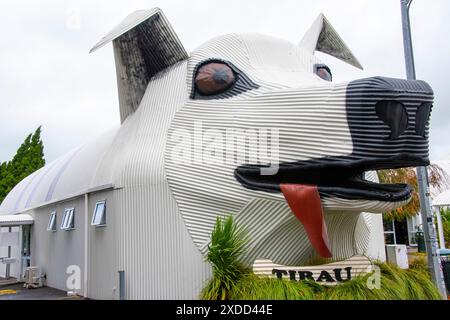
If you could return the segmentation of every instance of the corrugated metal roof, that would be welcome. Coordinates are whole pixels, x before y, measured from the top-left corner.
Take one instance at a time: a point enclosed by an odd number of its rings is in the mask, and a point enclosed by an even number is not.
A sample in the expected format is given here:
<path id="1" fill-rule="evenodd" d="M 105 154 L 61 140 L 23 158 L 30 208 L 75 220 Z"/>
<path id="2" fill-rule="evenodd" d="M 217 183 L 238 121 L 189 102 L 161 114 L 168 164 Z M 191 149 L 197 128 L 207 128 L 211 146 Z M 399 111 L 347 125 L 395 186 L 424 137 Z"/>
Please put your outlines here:
<path id="1" fill-rule="evenodd" d="M 450 206 L 450 190 L 447 190 L 438 195 L 433 199 L 432 204 L 434 206 Z"/>
<path id="2" fill-rule="evenodd" d="M 105 155 L 106 151 L 110 146 L 117 132 L 117 128 L 107 132 L 92 142 L 64 155 L 22 180 L 8 195 L 0 205 L 0 215 L 18 213 L 52 202 L 65 199 L 70 196 L 100 186 L 112 184 L 110 172 L 106 172 L 108 168 L 104 168 L 99 165 Z"/>
<path id="3" fill-rule="evenodd" d="M 23 225 L 21 224 L 32 224 L 34 223 L 34 219 L 31 215 L 27 214 L 17 214 L 15 215 L 0 215 L 0 226 Z"/>

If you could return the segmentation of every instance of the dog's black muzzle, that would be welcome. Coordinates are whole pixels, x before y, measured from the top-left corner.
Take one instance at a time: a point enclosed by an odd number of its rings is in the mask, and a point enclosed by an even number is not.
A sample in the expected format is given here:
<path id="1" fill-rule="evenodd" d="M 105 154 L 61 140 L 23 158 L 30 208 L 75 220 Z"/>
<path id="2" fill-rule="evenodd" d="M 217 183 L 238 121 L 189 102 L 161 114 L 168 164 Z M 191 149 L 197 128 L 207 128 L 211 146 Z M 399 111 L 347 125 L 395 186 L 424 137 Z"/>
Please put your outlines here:
<path id="1" fill-rule="evenodd" d="M 381 77 L 373 77 L 350 82 L 347 88 L 346 99 L 346 108 L 348 123 L 353 144 L 353 156 L 359 159 L 372 158 L 382 158 L 393 157 L 403 154 L 416 157 L 428 162 L 428 132 L 429 120 L 433 99 L 433 92 L 430 86 L 424 81 L 415 81 Z"/>
<path id="2" fill-rule="evenodd" d="M 242 165 L 235 169 L 235 177 L 244 186 L 251 189 L 270 192 L 280 192 L 280 184 L 287 183 L 317 185 L 321 196 L 333 196 L 348 199 L 357 199 L 387 201 L 404 201 L 410 197 L 411 189 L 407 184 L 381 184 L 365 181 L 363 173 L 368 170 L 391 169 L 403 167 L 428 165 L 428 138 L 429 120 L 433 99 L 433 91 L 425 81 L 413 81 L 381 77 L 374 77 L 349 82 L 346 93 L 346 107 L 347 121 L 353 145 L 353 153 L 343 156 L 334 156 L 279 164 L 279 169 L 275 175 L 261 175 L 261 165 Z"/>

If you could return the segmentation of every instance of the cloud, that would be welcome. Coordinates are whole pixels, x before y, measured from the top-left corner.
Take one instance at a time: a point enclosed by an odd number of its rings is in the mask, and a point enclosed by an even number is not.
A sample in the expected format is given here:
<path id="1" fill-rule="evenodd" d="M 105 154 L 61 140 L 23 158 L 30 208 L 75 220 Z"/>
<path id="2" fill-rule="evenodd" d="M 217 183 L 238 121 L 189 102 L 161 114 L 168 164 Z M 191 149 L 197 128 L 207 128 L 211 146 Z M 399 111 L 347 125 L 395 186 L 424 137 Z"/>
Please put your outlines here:
<path id="1" fill-rule="evenodd" d="M 70 150 L 94 138 L 119 122 L 117 92 L 113 57 L 111 45 L 90 55 L 87 50 L 102 36 L 132 11 L 153 6 L 161 7 L 173 25 L 187 49 L 191 51 L 210 38 L 221 34 L 233 32 L 259 32 L 298 42 L 317 15 L 323 11 L 365 67 L 362 72 L 326 55 L 320 55 L 331 67 L 336 82 L 376 75 L 404 77 L 404 66 L 399 1 L 385 0 L 357 1 L 313 1 L 286 0 L 281 3 L 273 0 L 185 1 L 136 1 L 130 2 L 102 1 L 26 1 L 20 0 L 4 4 L 0 13 L 0 29 L 4 30 L 0 44 L 0 108 L 2 124 L 0 128 L 0 162 L 11 158 L 26 135 L 42 124 L 46 158 L 52 160 Z M 411 17 L 417 74 L 419 78 L 427 80 L 434 88 L 436 98 L 432 117 L 430 150 L 432 158 L 439 158 L 450 152 L 446 139 L 450 134 L 448 122 L 450 118 L 450 92 L 446 87 L 449 67 L 450 45 L 444 40 L 450 31 L 450 22 L 446 18 L 450 5 L 446 0 L 427 1 L 417 0 L 412 3 Z"/>

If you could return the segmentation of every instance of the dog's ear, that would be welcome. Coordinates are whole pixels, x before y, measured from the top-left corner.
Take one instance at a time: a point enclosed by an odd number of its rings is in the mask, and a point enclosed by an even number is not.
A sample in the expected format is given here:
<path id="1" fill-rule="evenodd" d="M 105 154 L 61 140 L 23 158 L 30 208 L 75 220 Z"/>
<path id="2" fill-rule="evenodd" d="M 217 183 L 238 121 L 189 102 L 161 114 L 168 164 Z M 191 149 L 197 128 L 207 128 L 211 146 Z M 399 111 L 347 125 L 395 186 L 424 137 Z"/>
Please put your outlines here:
<path id="1" fill-rule="evenodd" d="M 350 50 L 324 15 L 321 13 L 303 37 L 299 45 L 300 46 L 312 54 L 317 50 L 318 51 L 331 55 L 360 69 L 363 69 L 360 63 Z"/>
<path id="2" fill-rule="evenodd" d="M 111 41 L 113 42 L 118 87 L 121 123 L 132 113 L 138 108 L 150 80 L 154 75 L 163 70 L 178 62 L 188 58 L 188 55 L 182 44 L 164 15 L 159 8 L 154 8 L 150 10 L 140 10 L 133 13 L 128 16 L 115 28 L 98 42 L 89 52 L 93 52 Z"/>

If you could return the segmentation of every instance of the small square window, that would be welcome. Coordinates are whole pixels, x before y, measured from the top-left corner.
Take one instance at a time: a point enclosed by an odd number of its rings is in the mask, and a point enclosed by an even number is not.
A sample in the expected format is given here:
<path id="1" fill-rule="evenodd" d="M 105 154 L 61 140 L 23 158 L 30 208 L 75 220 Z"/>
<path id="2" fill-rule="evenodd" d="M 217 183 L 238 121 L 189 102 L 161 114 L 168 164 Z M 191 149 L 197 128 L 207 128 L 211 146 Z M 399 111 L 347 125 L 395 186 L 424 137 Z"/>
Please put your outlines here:
<path id="1" fill-rule="evenodd" d="M 63 230 L 69 230 L 74 229 L 74 208 L 69 208 L 71 209 L 65 209 L 62 221 L 61 226 L 60 228 Z"/>
<path id="2" fill-rule="evenodd" d="M 91 225 L 99 227 L 100 226 L 106 226 L 106 201 L 100 201 L 96 203 L 91 224 Z"/>
<path id="3" fill-rule="evenodd" d="M 56 225 L 56 212 L 54 211 L 55 212 L 51 212 L 50 215 L 48 224 L 47 229 L 49 231 L 55 231 L 57 230 Z"/>

